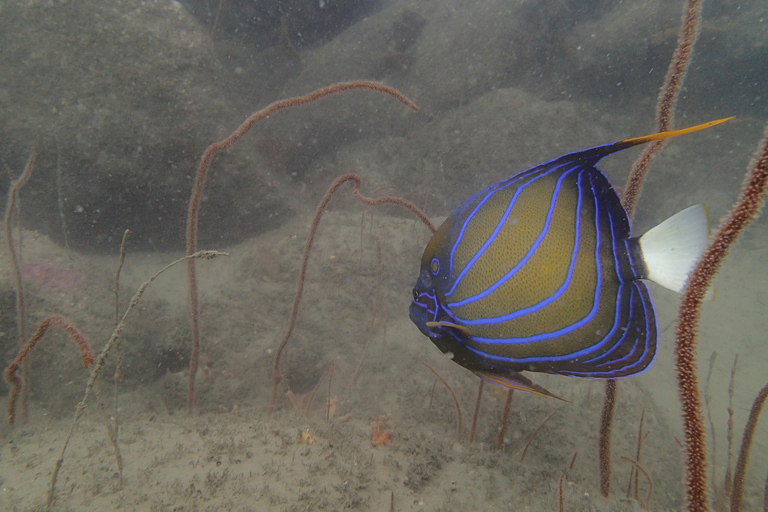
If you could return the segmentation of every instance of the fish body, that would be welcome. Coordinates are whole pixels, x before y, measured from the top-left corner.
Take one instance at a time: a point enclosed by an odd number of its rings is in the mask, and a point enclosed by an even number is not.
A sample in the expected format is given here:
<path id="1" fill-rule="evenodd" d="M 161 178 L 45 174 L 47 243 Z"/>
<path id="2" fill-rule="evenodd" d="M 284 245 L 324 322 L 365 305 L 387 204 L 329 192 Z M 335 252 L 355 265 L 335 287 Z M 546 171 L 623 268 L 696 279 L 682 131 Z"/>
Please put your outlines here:
<path id="1" fill-rule="evenodd" d="M 658 331 L 652 298 L 644 280 L 658 278 L 662 285 L 678 289 L 703 248 L 707 237 L 706 215 L 701 205 L 687 209 L 650 231 L 647 237 L 632 237 L 628 216 L 610 182 L 596 166 L 603 157 L 632 146 L 711 126 L 718 121 L 683 130 L 634 138 L 565 155 L 522 172 L 476 194 L 454 210 L 434 234 L 424 252 L 410 310 L 410 319 L 443 352 L 451 354 L 454 361 L 485 379 L 505 387 L 549 394 L 518 372 L 527 371 L 596 378 L 619 378 L 643 372 L 652 362 L 656 352 Z"/>

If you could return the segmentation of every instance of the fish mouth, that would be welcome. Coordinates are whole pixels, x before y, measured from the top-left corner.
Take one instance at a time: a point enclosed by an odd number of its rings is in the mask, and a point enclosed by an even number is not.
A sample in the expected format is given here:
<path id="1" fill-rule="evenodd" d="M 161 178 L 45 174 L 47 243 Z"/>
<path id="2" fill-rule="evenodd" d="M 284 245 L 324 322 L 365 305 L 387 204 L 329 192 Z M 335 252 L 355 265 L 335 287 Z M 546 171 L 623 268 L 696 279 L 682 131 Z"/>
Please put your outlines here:
<path id="1" fill-rule="evenodd" d="M 412 302 L 409 308 L 409 316 L 411 320 L 419 329 L 423 335 L 431 338 L 435 336 L 435 333 L 426 324 L 430 319 L 426 306 Z"/>

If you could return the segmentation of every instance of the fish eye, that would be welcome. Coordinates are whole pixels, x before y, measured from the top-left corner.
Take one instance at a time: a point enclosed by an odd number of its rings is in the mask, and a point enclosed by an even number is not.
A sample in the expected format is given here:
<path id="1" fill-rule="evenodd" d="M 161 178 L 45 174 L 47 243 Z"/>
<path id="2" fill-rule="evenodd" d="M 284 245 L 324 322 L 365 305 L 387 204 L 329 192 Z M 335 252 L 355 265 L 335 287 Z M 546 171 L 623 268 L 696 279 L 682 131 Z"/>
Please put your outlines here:
<path id="1" fill-rule="evenodd" d="M 437 258 L 433 258 L 431 261 L 430 269 L 433 275 L 437 275 L 439 271 L 440 267 L 439 262 Z"/>
<path id="2" fill-rule="evenodd" d="M 414 300 L 418 300 L 419 296 L 419 293 L 417 289 L 415 288 L 414 287 L 412 294 L 413 292 L 413 296 Z"/>

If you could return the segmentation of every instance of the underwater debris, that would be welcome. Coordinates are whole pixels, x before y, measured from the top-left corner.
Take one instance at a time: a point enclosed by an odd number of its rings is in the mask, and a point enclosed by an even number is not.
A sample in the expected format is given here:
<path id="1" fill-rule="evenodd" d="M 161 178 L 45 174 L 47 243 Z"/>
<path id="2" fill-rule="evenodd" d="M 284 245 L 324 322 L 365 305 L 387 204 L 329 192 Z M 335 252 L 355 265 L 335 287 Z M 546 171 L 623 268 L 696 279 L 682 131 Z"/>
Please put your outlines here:
<path id="1" fill-rule="evenodd" d="M 299 442 L 302 443 L 311 444 L 315 444 L 315 441 L 313 436 L 310 432 L 308 428 L 302 432 Z"/>
<path id="2" fill-rule="evenodd" d="M 386 427 L 386 420 L 384 416 L 381 416 L 377 422 L 371 422 L 372 436 L 372 444 L 377 447 L 383 445 L 390 445 L 391 439 L 393 434 L 392 430 Z"/>

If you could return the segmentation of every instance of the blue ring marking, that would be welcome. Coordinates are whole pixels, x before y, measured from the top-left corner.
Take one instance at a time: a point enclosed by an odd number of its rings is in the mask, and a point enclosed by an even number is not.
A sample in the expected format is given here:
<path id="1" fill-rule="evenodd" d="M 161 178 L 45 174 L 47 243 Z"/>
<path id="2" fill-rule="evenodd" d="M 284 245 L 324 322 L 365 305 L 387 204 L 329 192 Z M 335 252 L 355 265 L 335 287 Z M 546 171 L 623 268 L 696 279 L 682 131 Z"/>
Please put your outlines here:
<path id="1" fill-rule="evenodd" d="M 607 156 L 626 149 L 626 147 L 616 147 L 617 143 L 613 143 L 605 144 L 586 149 L 568 153 L 545 162 L 521 172 L 494 185 L 487 187 L 473 196 L 453 211 L 452 215 L 460 210 L 462 211 L 476 198 L 485 193 L 492 194 L 507 187 L 517 181 L 553 166 L 548 172 L 568 164 L 579 162 L 586 168 L 592 168 L 600 172 L 595 166 L 600 161 Z M 453 275 L 453 251 L 449 260 L 449 277 Z M 462 236 L 466 225 L 466 221 L 459 235 Z M 488 196 L 483 199 L 483 202 L 487 200 Z"/>
<path id="2" fill-rule="evenodd" d="M 466 218 L 458 235 L 451 249 L 449 263 L 449 278 L 453 277 L 453 270 L 455 253 L 462 241 L 465 232 L 470 222 L 479 210 L 490 198 L 495 193 L 534 173 L 533 172 L 523 176 L 522 173 L 516 176 L 503 186 L 495 190 L 491 191 L 483 198 Z M 505 212 L 505 216 L 508 216 L 522 190 L 532 183 L 541 178 L 546 176 L 565 164 L 548 170 L 534 177 L 526 183 L 520 186 L 515 192 Z M 445 295 L 447 297 L 454 293 L 456 288 L 463 277 L 477 258 L 479 257 L 477 252 L 466 266 L 461 271 L 454 281 L 450 289 Z M 503 219 L 497 225 L 494 234 L 498 232 L 503 224 Z M 491 242 L 487 241 L 479 251 L 480 252 L 484 251 L 487 246 Z"/>
<path id="3" fill-rule="evenodd" d="M 563 166 L 563 165 L 547 170 L 534 177 L 524 184 L 519 187 L 515 192 L 503 215 L 492 234 L 489 238 L 462 270 L 460 274 L 455 278 L 454 283 L 446 295 L 446 297 L 454 293 L 460 281 L 491 243 L 503 226 L 518 198 L 526 187 L 539 179 L 548 175 Z M 451 252 L 451 277 L 453 274 L 453 261 L 455 253 L 463 238 L 464 233 L 468 225 L 480 208 L 492 194 L 504 189 L 520 180 L 516 179 L 506 184 L 504 187 L 500 187 L 492 192 L 482 200 L 473 211 L 468 215 L 456 240 L 453 245 Z M 521 178 L 527 177 L 536 173 L 530 172 L 525 176 L 517 175 Z"/>
<path id="4" fill-rule="evenodd" d="M 412 299 L 412 303 L 420 308 L 425 310 L 432 317 L 432 321 L 439 321 L 438 317 L 441 312 L 443 313 L 455 323 L 459 324 L 460 322 L 451 311 L 444 307 L 440 302 L 434 289 L 431 294 L 426 292 L 419 292 L 419 299 Z M 434 303 L 434 309 L 429 306 L 431 305 L 424 303 L 426 302 Z"/>
<path id="5" fill-rule="evenodd" d="M 619 378 L 642 373 L 648 369 L 655 360 L 656 354 L 654 353 L 652 358 L 648 362 L 643 369 L 636 371 L 630 370 L 634 367 L 644 363 L 645 358 L 641 357 L 634 364 L 630 365 L 610 371 L 596 372 L 564 371 L 563 374 L 572 376 L 594 378 Z M 646 295 L 648 291 L 645 283 L 636 281 L 633 283 L 640 292 L 642 305 L 646 316 L 646 333 L 644 347 L 642 354 L 646 354 L 651 343 L 650 330 L 650 325 L 648 319 L 648 310 L 646 302 L 643 298 L 646 297 L 650 300 L 650 294 Z M 624 373 L 621 376 L 616 374 L 620 372 Z M 629 367 L 630 371 L 626 372 Z M 644 295 L 643 291 L 647 292 Z"/>
<path id="6" fill-rule="evenodd" d="M 635 279 L 639 279 L 640 278 L 635 271 L 636 267 L 634 260 L 632 257 L 632 252 L 630 249 L 628 240 L 624 240 L 624 243 L 630 266 L 630 268 Z M 621 279 L 621 274 L 619 274 L 619 278 Z"/>
<path id="7" fill-rule="evenodd" d="M 430 272 L 436 277 L 440 270 L 440 263 L 438 258 L 432 258 L 431 262 L 430 263 Z M 437 269 L 436 271 L 432 270 L 432 266 L 435 262 L 437 265 Z"/>
<path id="8" fill-rule="evenodd" d="M 595 352 L 603 350 L 606 344 L 610 342 L 619 326 L 621 312 L 624 311 L 621 300 L 622 298 L 622 290 L 625 285 L 620 281 L 616 296 L 614 322 L 610 331 L 600 340 L 596 343 L 592 345 L 588 351 Z M 629 312 L 625 326 L 625 331 L 619 339 L 610 349 L 589 360 L 580 362 L 579 364 L 588 364 L 606 358 L 623 343 L 629 333 L 629 328 L 632 324 L 633 312 L 633 300 L 635 289 L 634 287 L 630 289 L 630 296 L 628 301 L 629 307 Z M 611 235 L 612 249 L 616 274 L 620 276 L 620 262 L 617 251 L 617 246 L 616 233 L 613 215 L 609 207 L 606 210 Z M 590 176 L 590 183 L 594 191 L 592 176 Z M 611 364 L 615 362 L 608 360 L 605 364 Z M 599 221 L 597 226 L 599 230 Z"/>
<path id="9" fill-rule="evenodd" d="M 483 299 L 504 284 L 527 264 L 536 252 L 546 236 L 551 225 L 551 221 L 557 204 L 558 195 L 564 181 L 577 166 L 564 172 L 558 179 L 551 196 L 550 204 L 545 221 L 544 226 L 524 257 L 511 269 L 494 284 L 477 294 L 453 303 L 449 303 L 447 307 L 459 307 Z M 528 184 L 519 188 L 501 218 L 494 231 L 479 250 L 468 263 L 454 282 L 451 293 L 455 290 L 464 276 L 482 255 L 487 248 L 495 241 L 499 233 L 509 216 L 520 191 L 535 180 L 531 180 Z"/>
<path id="10" fill-rule="evenodd" d="M 621 364 L 633 358 L 636 360 L 629 364 L 623 364 L 619 369 L 624 369 L 629 367 L 638 361 L 637 356 L 637 351 L 638 343 L 640 340 L 639 336 L 635 338 L 631 348 L 627 354 L 620 358 L 606 361 L 594 365 L 597 367 L 606 366 L 612 364 Z M 623 336 L 621 341 L 623 342 L 626 335 L 636 335 L 634 331 L 630 332 L 630 328 L 628 327 L 624 336 Z M 605 354 L 606 355 L 615 350 L 621 344 L 617 344 L 612 350 Z M 639 359 L 641 361 L 643 350 Z M 642 297 L 641 295 L 640 300 L 642 305 Z M 647 339 L 647 332 L 646 337 Z"/>
<path id="11" fill-rule="evenodd" d="M 614 362 L 614 360 L 609 360 L 604 363 L 598 363 L 596 362 L 610 357 L 610 354 L 614 352 L 623 342 L 630 331 L 629 327 L 631 324 L 633 309 L 633 298 L 635 293 L 635 289 L 630 289 L 629 308 L 629 313 L 626 324 L 619 326 L 619 315 L 623 311 L 620 304 L 622 288 L 627 285 L 621 284 L 617 296 L 617 305 L 614 326 L 607 336 L 602 339 L 600 344 L 613 336 L 619 327 L 625 327 L 624 332 L 609 350 L 603 352 L 591 359 L 583 361 L 579 364 L 593 364 L 597 366 Z M 595 345 L 595 349 L 603 348 Z"/>
<path id="12" fill-rule="evenodd" d="M 646 364 L 645 362 L 646 354 L 648 354 L 649 348 L 652 343 L 651 336 L 651 332 L 648 314 L 648 304 L 650 304 L 650 295 L 648 294 L 648 302 L 642 300 L 645 316 L 645 335 L 642 344 L 643 347 L 640 356 L 634 364 L 627 366 L 630 370 L 635 367 L 644 364 L 649 367 L 655 358 L 655 352 L 651 360 Z M 637 283 L 638 289 L 640 286 L 645 287 L 645 283 Z M 637 341 L 641 341 L 639 337 Z M 654 316 L 654 323 L 655 321 L 655 314 Z M 647 287 L 645 291 L 647 292 Z"/>
<path id="13" fill-rule="evenodd" d="M 597 198 L 593 195 L 595 210 L 595 219 L 596 233 L 595 256 L 596 282 L 592 309 L 585 317 L 565 328 L 524 338 L 483 338 L 471 336 L 470 339 L 478 343 L 497 344 L 524 344 L 556 338 L 574 331 L 588 324 L 594 317 L 599 309 L 600 293 L 602 286 L 602 267 L 599 256 L 601 244 L 601 234 L 599 228 L 599 211 L 597 203 Z M 573 358 L 588 354 L 592 350 L 592 346 L 573 353 L 561 356 L 551 356 L 535 358 L 513 358 L 492 355 L 467 345 L 467 348 L 484 358 L 512 363 L 525 363 L 533 361 L 555 361 Z"/>
<path id="14" fill-rule="evenodd" d="M 453 265 L 455 252 L 460 242 L 470 220 L 483 204 L 488 201 L 491 196 L 500 190 L 526 177 L 531 173 L 525 171 L 510 178 L 491 186 L 476 194 L 457 208 L 454 212 L 461 210 L 456 220 L 460 220 L 460 216 L 467 207 L 477 198 L 484 194 L 486 195 L 483 197 L 464 221 L 450 254 L 449 263 L 449 279 L 453 274 Z M 456 226 L 452 227 L 452 235 Z"/>
<path id="15" fill-rule="evenodd" d="M 488 188 L 482 192 L 477 194 L 463 204 L 461 208 L 463 213 L 464 207 L 469 205 L 472 201 L 483 193 L 487 192 L 483 198 L 478 203 L 473 210 L 464 220 L 461 228 L 451 249 L 449 261 L 449 271 L 448 276 L 450 279 L 453 275 L 454 259 L 455 253 L 463 237 L 469 223 L 476 213 L 490 198 L 494 194 L 500 190 L 502 190 L 502 187 L 494 188 L 504 182 L 500 183 Z M 447 296 L 453 293 L 455 286 L 445 295 Z M 517 178 L 521 179 L 525 176 L 518 175 L 512 178 Z M 518 180 L 514 179 L 507 185 L 510 185 Z M 512 201 L 516 200 L 517 194 L 516 194 Z M 452 230 L 452 234 L 455 229 L 455 225 Z M 461 219 L 457 218 L 458 222 Z"/>
<path id="16" fill-rule="evenodd" d="M 644 311 L 646 320 L 646 331 L 645 340 L 642 344 L 643 348 L 640 353 L 640 357 L 637 358 L 637 352 L 638 343 L 635 343 L 632 350 L 625 356 L 619 359 L 598 365 L 596 366 L 602 366 L 623 361 L 631 357 L 636 357 L 637 359 L 631 363 L 612 370 L 607 370 L 603 372 L 590 372 L 592 373 L 610 375 L 614 374 L 618 372 L 623 372 L 633 367 L 643 363 L 645 353 L 646 355 L 650 339 L 650 334 L 647 313 L 647 308 L 640 285 L 645 286 L 644 283 L 633 283 L 634 287 L 633 291 L 637 290 L 640 296 L 640 301 Z M 642 339 L 638 337 L 636 341 L 638 342 Z M 579 372 L 571 372 L 577 374 L 586 372 Z"/>
<path id="17" fill-rule="evenodd" d="M 619 314 L 623 311 L 621 301 L 624 284 L 620 281 L 616 296 L 615 306 L 616 312 L 614 318 L 614 324 L 609 333 L 596 343 L 592 345 L 594 351 L 599 351 L 605 348 L 605 346 L 613 336 L 619 326 Z M 607 351 L 603 352 L 592 359 L 585 361 L 581 361 L 584 365 L 604 358 L 619 346 L 624 339 L 632 322 L 632 301 L 635 289 L 631 289 L 629 300 L 629 313 L 625 326 L 627 329 L 617 342 Z M 610 229 L 613 253 L 614 257 L 615 271 L 618 276 L 620 264 L 616 250 L 617 241 L 612 212 L 607 208 L 607 213 Z M 591 179 L 590 184 L 592 185 Z"/>
<path id="18" fill-rule="evenodd" d="M 634 282 L 633 295 L 635 290 L 638 291 L 645 316 L 645 341 L 641 342 L 642 337 L 638 336 L 628 354 L 621 358 L 595 365 L 598 366 L 605 366 L 609 364 L 614 364 L 623 362 L 631 358 L 635 358 L 631 363 L 624 365 L 616 369 L 607 371 L 607 373 L 612 373 L 629 369 L 642 363 L 649 348 L 651 333 L 647 314 L 648 310 L 643 294 L 640 289 L 641 284 L 645 287 L 644 283 L 640 283 Z M 639 356 L 637 354 L 638 348 L 642 343 L 642 349 Z M 627 333 L 630 333 L 628 328 Z"/>
<path id="19" fill-rule="evenodd" d="M 582 188 L 581 181 L 583 170 L 581 170 L 577 179 L 577 185 L 579 192 L 577 205 L 575 215 L 575 225 L 574 242 L 569 267 L 565 279 L 561 285 L 552 296 L 531 306 L 517 310 L 501 316 L 471 320 L 459 317 L 460 321 L 467 325 L 482 325 L 499 323 L 512 320 L 535 312 L 549 305 L 561 297 L 570 285 L 572 279 L 578 252 L 581 234 L 581 220 L 582 196 L 581 192 Z M 448 306 L 463 305 L 461 302 L 449 304 Z"/>

